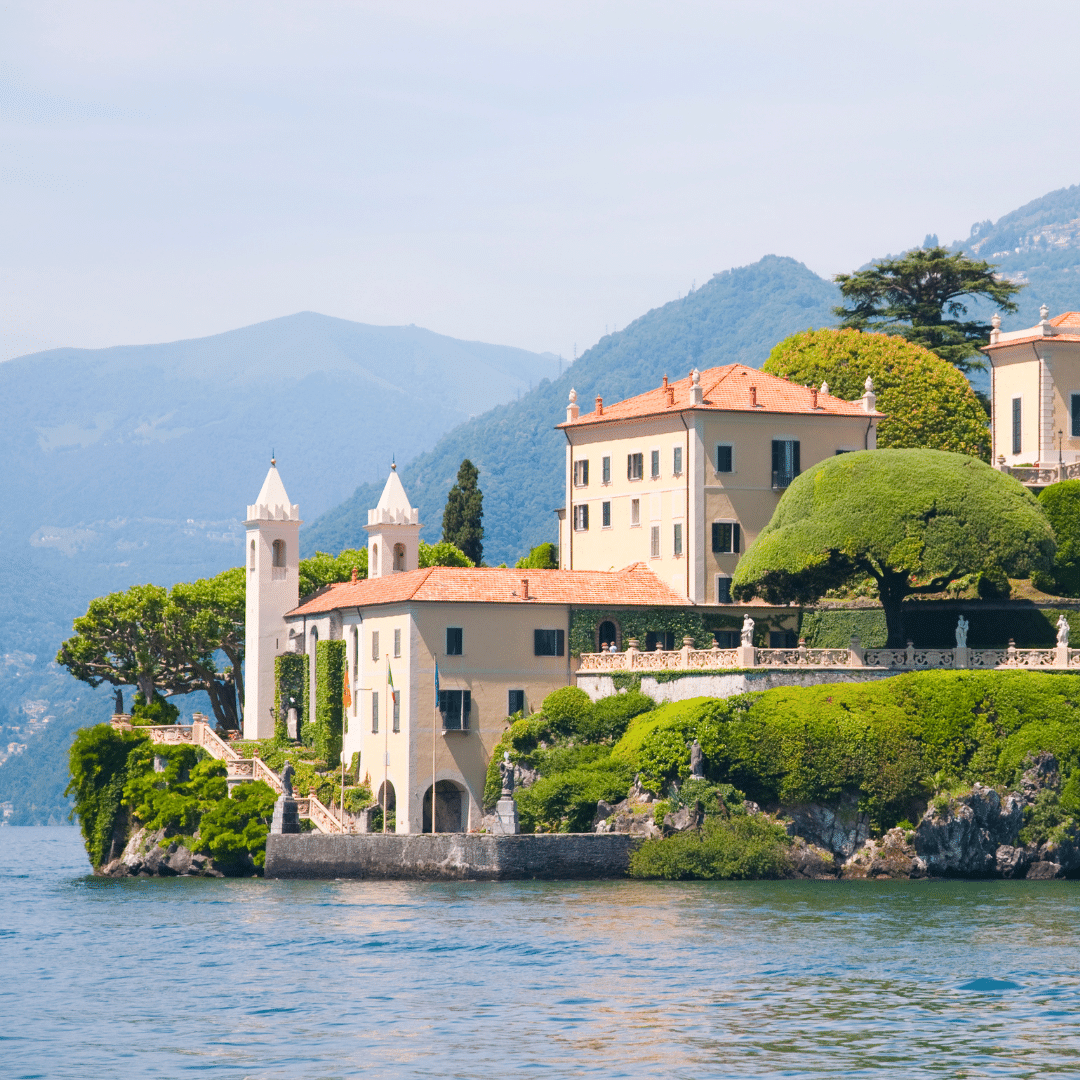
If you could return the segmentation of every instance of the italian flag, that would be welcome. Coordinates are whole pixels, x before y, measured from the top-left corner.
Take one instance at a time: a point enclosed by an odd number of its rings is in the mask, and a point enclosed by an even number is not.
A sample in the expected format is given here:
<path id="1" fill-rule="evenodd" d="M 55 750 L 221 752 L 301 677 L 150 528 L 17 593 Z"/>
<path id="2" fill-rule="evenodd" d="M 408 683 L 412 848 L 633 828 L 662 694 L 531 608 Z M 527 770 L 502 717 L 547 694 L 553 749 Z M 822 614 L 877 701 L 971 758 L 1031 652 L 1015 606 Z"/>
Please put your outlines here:
<path id="1" fill-rule="evenodd" d="M 387 663 L 387 683 L 391 694 L 394 701 L 396 701 L 396 692 L 394 688 L 391 669 L 388 660 Z"/>

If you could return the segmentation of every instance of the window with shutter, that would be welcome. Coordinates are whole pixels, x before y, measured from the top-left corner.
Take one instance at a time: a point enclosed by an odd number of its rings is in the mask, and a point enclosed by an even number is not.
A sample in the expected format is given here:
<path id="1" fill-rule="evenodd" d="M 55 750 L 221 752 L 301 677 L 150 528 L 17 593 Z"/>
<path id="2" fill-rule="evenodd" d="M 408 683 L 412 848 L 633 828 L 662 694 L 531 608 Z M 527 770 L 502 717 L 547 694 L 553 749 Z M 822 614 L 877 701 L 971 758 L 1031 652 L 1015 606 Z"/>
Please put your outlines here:
<path id="1" fill-rule="evenodd" d="M 508 715 L 512 716 L 517 713 L 524 713 L 525 707 L 525 691 L 522 689 L 512 689 L 508 691 Z"/>
<path id="2" fill-rule="evenodd" d="M 372 660 L 379 660 L 379 631 L 373 630 L 371 634 L 371 654 Z"/>
<path id="3" fill-rule="evenodd" d="M 631 499 L 631 505 L 630 522 L 631 526 L 640 526 L 640 499 Z"/>
<path id="4" fill-rule="evenodd" d="M 611 528 L 611 504 L 608 500 L 602 503 L 602 528 Z"/>
<path id="5" fill-rule="evenodd" d="M 574 507 L 574 527 L 576 531 L 587 531 L 589 527 L 589 508 L 587 504 L 579 504 Z"/>
<path id="6" fill-rule="evenodd" d="M 459 627 L 446 627 L 446 655 L 463 655 L 463 629 Z"/>
<path id="7" fill-rule="evenodd" d="M 1071 436 L 1076 437 L 1080 436 L 1080 394 L 1075 393 L 1071 395 Z"/>
<path id="8" fill-rule="evenodd" d="M 650 556 L 653 558 L 660 558 L 660 526 L 652 526 L 650 530 Z"/>
<path id="9" fill-rule="evenodd" d="M 673 554 L 680 557 L 683 553 L 683 527 L 681 523 L 675 523 L 673 526 Z"/>
<path id="10" fill-rule="evenodd" d="M 733 447 L 729 444 L 719 444 L 716 449 L 716 471 L 719 473 L 729 473 L 733 471 Z"/>
<path id="11" fill-rule="evenodd" d="M 534 656 L 563 656 L 565 652 L 565 631 L 561 629 L 534 629 Z"/>
<path id="12" fill-rule="evenodd" d="M 788 487 L 801 470 L 800 465 L 800 442 L 796 440 L 772 440 L 772 488 L 781 489 Z"/>
<path id="13" fill-rule="evenodd" d="M 627 463 L 627 479 L 632 481 L 637 480 L 641 480 L 643 476 L 643 453 L 635 453 L 633 454 L 628 454 Z"/>
<path id="14" fill-rule="evenodd" d="M 650 474 L 651 478 L 655 479 L 660 477 L 660 450 L 652 450 L 650 456 Z"/>
<path id="15" fill-rule="evenodd" d="M 610 456 L 604 456 L 602 459 L 602 483 L 606 485 L 611 482 L 611 460 Z"/>
<path id="16" fill-rule="evenodd" d="M 738 522 L 712 522 L 712 552 L 717 553 L 727 554 L 734 553 L 739 553 L 741 546 L 741 529 Z"/>
<path id="17" fill-rule="evenodd" d="M 1022 451 L 1022 433 L 1021 429 L 1022 403 L 1022 399 L 1018 397 L 1012 399 L 1012 453 L 1018 456 Z"/>
<path id="18" fill-rule="evenodd" d="M 682 465 L 683 447 L 675 447 L 673 451 L 673 473 L 677 476 L 681 475 L 682 471 Z"/>

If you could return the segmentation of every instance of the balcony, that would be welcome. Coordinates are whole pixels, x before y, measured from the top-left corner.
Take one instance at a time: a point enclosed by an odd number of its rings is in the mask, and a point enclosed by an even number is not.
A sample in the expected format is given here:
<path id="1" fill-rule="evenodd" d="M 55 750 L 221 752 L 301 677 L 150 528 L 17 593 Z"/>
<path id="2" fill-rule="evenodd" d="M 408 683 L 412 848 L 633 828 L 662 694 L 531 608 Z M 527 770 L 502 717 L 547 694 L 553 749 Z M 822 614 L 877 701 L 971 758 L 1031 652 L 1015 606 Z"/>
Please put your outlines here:
<path id="1" fill-rule="evenodd" d="M 999 456 L 997 468 L 1002 472 L 1015 478 L 1024 485 L 1031 488 L 1041 489 L 1058 482 L 1069 479 L 1080 479 L 1080 461 L 1068 463 L 1057 463 L 1052 465 L 1030 466 L 1010 466 L 1005 463 L 1003 456 Z"/>

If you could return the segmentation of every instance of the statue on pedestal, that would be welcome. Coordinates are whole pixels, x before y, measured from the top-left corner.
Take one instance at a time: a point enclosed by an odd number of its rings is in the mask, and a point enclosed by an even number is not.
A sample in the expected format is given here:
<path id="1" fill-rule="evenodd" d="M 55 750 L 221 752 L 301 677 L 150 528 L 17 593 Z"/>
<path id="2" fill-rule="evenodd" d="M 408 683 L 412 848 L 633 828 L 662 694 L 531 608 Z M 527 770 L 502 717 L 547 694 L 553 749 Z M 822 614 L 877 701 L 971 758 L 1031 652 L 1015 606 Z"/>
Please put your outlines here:
<path id="1" fill-rule="evenodd" d="M 748 614 L 745 614 L 741 630 L 741 644 L 744 646 L 753 646 L 753 633 L 755 625 L 754 619 Z"/>
<path id="2" fill-rule="evenodd" d="M 514 767 L 510 760 L 509 752 L 504 750 L 503 759 L 499 764 L 499 768 L 502 784 L 501 793 L 502 797 L 512 797 L 514 786 Z"/>
<path id="3" fill-rule="evenodd" d="M 704 779 L 704 754 L 699 743 L 696 738 L 690 748 L 690 779 Z"/>
<path id="4" fill-rule="evenodd" d="M 1067 647 L 1069 643 L 1070 627 L 1066 614 L 1060 613 L 1056 624 L 1057 630 L 1057 645 Z"/>
<path id="5" fill-rule="evenodd" d="M 283 788 L 283 794 L 291 799 L 294 795 L 292 780 L 294 773 L 294 768 L 290 760 L 286 762 L 281 774 L 281 780 Z"/>
<path id="6" fill-rule="evenodd" d="M 967 637 L 969 624 L 965 617 L 961 613 L 955 630 L 956 646 L 959 649 L 967 649 Z"/>

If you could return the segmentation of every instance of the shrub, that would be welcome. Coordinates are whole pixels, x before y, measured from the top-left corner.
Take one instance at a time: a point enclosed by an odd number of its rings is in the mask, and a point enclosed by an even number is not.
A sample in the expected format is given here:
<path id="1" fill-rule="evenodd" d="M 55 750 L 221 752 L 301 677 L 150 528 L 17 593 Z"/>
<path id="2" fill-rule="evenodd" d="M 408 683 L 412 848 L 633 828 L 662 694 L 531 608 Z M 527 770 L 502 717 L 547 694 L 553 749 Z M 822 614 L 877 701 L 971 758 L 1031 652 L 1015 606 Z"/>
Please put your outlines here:
<path id="1" fill-rule="evenodd" d="M 612 695 L 602 699 L 593 705 L 591 718 L 583 725 L 581 734 L 593 741 L 618 740 L 624 734 L 631 720 L 656 708 L 656 702 L 650 697 L 635 690 L 629 692 Z"/>
<path id="2" fill-rule="evenodd" d="M 557 735 L 570 735 L 587 731 L 592 720 L 593 706 L 592 701 L 584 691 L 576 687 L 567 686 L 554 691 L 545 698 L 541 707 L 541 713 Z"/>
<path id="3" fill-rule="evenodd" d="M 1058 545 L 1053 567 L 1050 572 L 1033 575 L 1033 580 L 1038 588 L 1060 595 L 1073 597 L 1080 596 L 1080 480 L 1069 480 L 1047 486 L 1037 497 L 1052 526 Z"/>
<path id="4" fill-rule="evenodd" d="M 149 702 L 141 691 L 136 691 L 131 715 L 133 726 L 150 726 L 175 724 L 179 716 L 179 709 L 155 691 L 152 698 Z"/>
<path id="5" fill-rule="evenodd" d="M 275 792 L 262 780 L 236 786 L 231 798 L 220 799 L 203 815 L 199 829 L 199 838 L 194 847 L 196 851 L 210 854 L 226 874 L 235 876 L 263 868 L 265 860 L 265 846 L 276 796 Z"/>
<path id="6" fill-rule="evenodd" d="M 593 760 L 588 760 L 586 754 L 578 754 L 576 761 L 569 755 L 555 763 L 550 775 L 543 776 L 532 786 L 515 793 L 522 832 L 589 832 L 599 800 L 616 801 L 624 797 L 633 778 L 632 770 L 623 762 L 614 760 L 608 751 L 598 748 L 582 748 L 602 752 L 593 754 Z"/>
<path id="7" fill-rule="evenodd" d="M 786 877 L 790 872 L 789 848 L 790 841 L 782 827 L 762 816 L 744 814 L 725 820 L 715 817 L 707 818 L 700 832 L 688 831 L 665 839 L 645 841 L 631 856 L 630 875 L 639 878 L 718 880 L 723 879 L 768 879 Z"/>

